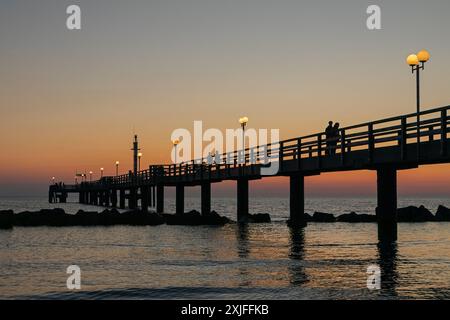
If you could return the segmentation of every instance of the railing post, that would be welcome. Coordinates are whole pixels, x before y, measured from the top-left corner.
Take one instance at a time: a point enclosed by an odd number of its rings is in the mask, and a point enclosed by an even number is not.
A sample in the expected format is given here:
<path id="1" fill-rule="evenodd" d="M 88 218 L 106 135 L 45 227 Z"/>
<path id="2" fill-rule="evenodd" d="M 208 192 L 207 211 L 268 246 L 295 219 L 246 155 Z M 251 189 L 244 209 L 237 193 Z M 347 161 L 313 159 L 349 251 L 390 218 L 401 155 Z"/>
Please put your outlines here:
<path id="1" fill-rule="evenodd" d="M 400 144 L 401 152 L 401 158 L 402 160 L 406 160 L 407 154 L 407 121 L 406 117 L 402 117 L 401 122 Z"/>
<path id="2" fill-rule="evenodd" d="M 431 124 L 428 128 L 428 134 L 429 142 L 435 141 L 434 140 L 434 126 L 432 125 Z"/>
<path id="3" fill-rule="evenodd" d="M 302 143 L 301 138 L 298 138 L 297 141 L 297 169 L 300 170 L 301 170 L 301 159 L 302 153 L 301 151 L 302 147 Z"/>
<path id="4" fill-rule="evenodd" d="M 345 158 L 346 150 L 345 152 L 346 140 L 346 134 L 344 129 L 342 129 L 341 132 L 341 164 L 344 165 L 345 163 Z"/>
<path id="5" fill-rule="evenodd" d="M 371 163 L 373 162 L 374 146 L 375 142 L 374 144 L 373 128 L 373 124 L 371 122 L 368 126 L 368 145 L 369 159 L 369 163 Z"/>
<path id="6" fill-rule="evenodd" d="M 283 164 L 284 160 L 283 162 L 284 152 L 284 142 L 282 141 L 280 142 L 279 143 L 279 166 L 280 166 L 279 168 L 280 172 L 283 171 Z"/>
<path id="7" fill-rule="evenodd" d="M 201 176 L 201 180 L 203 180 L 204 176 L 204 169 L 203 162 L 203 158 L 201 159 L 200 168 Z"/>
<path id="8" fill-rule="evenodd" d="M 447 109 L 441 111 L 441 156 L 446 156 L 447 154 Z"/>
<path id="9" fill-rule="evenodd" d="M 322 164 L 322 134 L 318 134 L 317 139 L 318 147 L 317 145 L 318 161 L 318 167 L 321 168 Z"/>

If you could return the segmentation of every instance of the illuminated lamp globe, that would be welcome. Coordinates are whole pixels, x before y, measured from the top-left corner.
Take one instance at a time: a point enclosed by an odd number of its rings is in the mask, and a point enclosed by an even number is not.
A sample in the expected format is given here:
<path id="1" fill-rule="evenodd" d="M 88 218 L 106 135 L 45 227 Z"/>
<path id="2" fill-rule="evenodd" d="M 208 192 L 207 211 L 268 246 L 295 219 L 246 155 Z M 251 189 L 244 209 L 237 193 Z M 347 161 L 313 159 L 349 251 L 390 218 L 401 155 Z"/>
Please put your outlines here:
<path id="1" fill-rule="evenodd" d="M 430 53 L 428 51 L 424 50 L 423 50 L 421 51 L 417 54 L 417 55 L 419 62 L 427 62 L 430 58 Z"/>
<path id="2" fill-rule="evenodd" d="M 415 66 L 419 64 L 419 60 L 417 56 L 418 55 L 412 54 L 407 57 L 407 62 L 409 66 Z"/>

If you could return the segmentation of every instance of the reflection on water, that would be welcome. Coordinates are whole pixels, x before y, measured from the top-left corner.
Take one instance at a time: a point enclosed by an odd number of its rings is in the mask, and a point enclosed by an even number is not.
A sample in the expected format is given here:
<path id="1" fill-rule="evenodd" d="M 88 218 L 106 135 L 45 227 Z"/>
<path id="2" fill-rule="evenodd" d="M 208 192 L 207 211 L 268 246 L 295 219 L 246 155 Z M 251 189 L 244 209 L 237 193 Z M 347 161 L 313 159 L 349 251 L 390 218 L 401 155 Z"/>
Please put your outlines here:
<path id="1" fill-rule="evenodd" d="M 238 246 L 237 247 L 238 255 L 239 257 L 244 259 L 248 258 L 250 252 L 249 245 L 249 233 L 248 228 L 249 228 L 248 224 L 240 223 L 239 223 L 236 230 L 237 236 L 237 242 Z"/>
<path id="2" fill-rule="evenodd" d="M 376 224 L 311 223 L 305 228 L 289 228 L 282 214 L 273 213 L 274 223 L 244 225 L 232 224 L 221 227 L 160 226 L 154 227 L 132 227 L 128 226 L 51 228 L 43 227 L 0 230 L 0 297 L 67 298 L 112 299 L 116 298 L 139 299 L 168 299 L 172 298 L 197 299 L 355 299 L 450 298 L 450 223 L 437 223 L 399 224 L 397 243 L 378 243 Z M 66 289 L 66 267 L 73 264 L 79 265 L 82 272 L 82 291 L 73 292 Z M 367 266 L 378 264 L 381 269 L 381 291 L 367 290 Z M 258 212 L 263 212 L 268 208 L 283 208 L 273 200 L 270 204 L 262 200 Z M 224 201 L 222 210 L 228 210 Z"/>
<path id="3" fill-rule="evenodd" d="M 376 238 L 376 224 L 310 224 L 304 229 L 291 229 L 282 223 L 243 225 L 235 224 L 222 227 L 185 227 L 181 226 L 81 228 L 18 228 L 8 231 L 0 231 L 0 297 L 24 296 L 56 298 L 173 298 L 288 299 L 428 298 L 450 298 L 450 255 L 448 249 L 450 224 L 401 225 L 399 232 L 409 236 L 399 238 L 398 243 L 377 243 Z M 80 265 L 82 272 L 82 291 L 70 292 L 65 289 L 66 267 L 72 264 Z M 366 288 L 367 266 L 378 263 L 382 274 L 382 291 L 370 291 Z"/>
<path id="4" fill-rule="evenodd" d="M 377 246 L 378 248 L 378 265 L 381 270 L 381 291 L 383 296 L 393 297 L 397 296 L 396 289 L 397 282 L 398 278 L 397 269 L 397 251 L 398 249 L 397 242 L 384 242 L 380 241 Z"/>
<path id="5" fill-rule="evenodd" d="M 292 261 L 289 267 L 290 281 L 291 285 L 295 286 L 299 286 L 306 282 L 307 282 L 307 276 L 305 272 L 303 263 L 304 255 L 304 248 L 305 244 L 304 233 L 304 228 L 293 227 L 289 229 L 290 233 L 290 249 L 289 256 Z"/>
<path id="6" fill-rule="evenodd" d="M 238 267 L 240 278 L 239 287 L 247 287 L 251 286 L 251 277 L 249 273 L 252 271 L 248 269 L 248 265 L 245 260 L 249 258 L 250 251 L 249 244 L 249 236 L 248 225 L 243 223 L 238 223 L 236 228 L 237 244 L 237 251 L 238 257 L 242 260 Z"/>

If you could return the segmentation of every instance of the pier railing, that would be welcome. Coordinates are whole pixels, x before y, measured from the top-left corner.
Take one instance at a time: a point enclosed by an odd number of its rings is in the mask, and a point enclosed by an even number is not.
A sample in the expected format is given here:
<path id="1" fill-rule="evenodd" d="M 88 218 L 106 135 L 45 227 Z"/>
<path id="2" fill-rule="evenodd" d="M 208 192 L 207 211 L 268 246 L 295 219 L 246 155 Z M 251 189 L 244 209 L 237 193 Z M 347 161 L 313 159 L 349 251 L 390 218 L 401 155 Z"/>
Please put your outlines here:
<path id="1" fill-rule="evenodd" d="M 421 122 L 417 123 L 417 113 L 408 114 L 341 128 L 338 136 L 328 139 L 324 132 L 257 146 L 225 153 L 219 155 L 219 161 L 215 161 L 216 154 L 209 158 L 194 159 L 188 162 L 172 164 L 151 165 L 148 169 L 140 171 L 135 175 L 131 171 L 127 174 L 105 177 L 97 181 L 90 183 L 98 186 L 105 185 L 114 185 L 118 186 L 138 183 L 153 182 L 159 179 L 170 177 L 180 177 L 199 176 L 203 179 L 213 176 L 215 172 L 223 171 L 250 166 L 263 166 L 278 160 L 281 170 L 285 161 L 298 160 L 297 168 L 301 171 L 301 163 L 304 158 L 316 158 L 320 159 L 329 155 L 339 156 L 344 165 L 347 153 L 359 150 L 366 150 L 370 161 L 376 149 L 391 146 L 398 146 L 401 151 L 401 160 L 406 160 L 407 144 L 417 143 L 417 131 L 422 142 L 433 141 L 440 141 L 442 157 L 446 155 L 448 135 L 450 131 L 449 120 L 449 106 L 419 112 Z"/>

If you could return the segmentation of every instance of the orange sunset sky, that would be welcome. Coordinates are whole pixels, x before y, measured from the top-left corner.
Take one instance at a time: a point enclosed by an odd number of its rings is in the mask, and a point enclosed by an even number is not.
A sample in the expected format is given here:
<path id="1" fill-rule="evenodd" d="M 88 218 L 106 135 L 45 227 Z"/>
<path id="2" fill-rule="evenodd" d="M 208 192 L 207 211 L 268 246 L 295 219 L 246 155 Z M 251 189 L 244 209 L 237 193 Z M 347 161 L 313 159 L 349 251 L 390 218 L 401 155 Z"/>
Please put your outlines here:
<path id="1" fill-rule="evenodd" d="M 82 9 L 82 30 L 67 31 L 65 9 L 72 1 L 3 1 L 0 5 L 0 196 L 45 195 L 52 176 L 67 183 L 73 183 L 75 170 L 93 172 L 98 178 L 100 166 L 105 168 L 105 175 L 114 173 L 114 163 L 118 159 L 122 173 L 132 167 L 131 147 L 133 130 L 139 135 L 143 155 L 142 166 L 170 162 L 171 134 L 175 128 L 193 129 L 193 120 L 202 120 L 205 128 L 237 128 L 239 116 L 247 115 L 252 128 L 280 128 L 281 140 L 322 131 L 329 120 L 336 120 L 345 126 L 415 111 L 415 81 L 405 61 L 407 55 L 424 48 L 431 52 L 431 59 L 422 75 L 422 107 L 426 109 L 450 104 L 450 44 L 448 40 L 450 1 L 379 1 L 382 9 L 382 30 L 369 31 L 366 27 L 366 7 L 378 1 L 270 1 L 266 0 L 226 1 L 162 1 L 75 1 Z M 307 194 L 320 196 L 371 196 L 375 194 L 376 173 L 361 171 L 308 177 L 306 181 Z M 436 165 L 399 172 L 399 193 L 403 196 L 450 197 L 450 165 Z M 271 178 L 252 183 L 252 193 L 263 195 L 281 195 L 288 189 L 285 178 Z M 215 185 L 213 191 L 225 195 L 234 193 L 234 183 Z"/>

